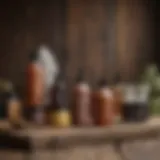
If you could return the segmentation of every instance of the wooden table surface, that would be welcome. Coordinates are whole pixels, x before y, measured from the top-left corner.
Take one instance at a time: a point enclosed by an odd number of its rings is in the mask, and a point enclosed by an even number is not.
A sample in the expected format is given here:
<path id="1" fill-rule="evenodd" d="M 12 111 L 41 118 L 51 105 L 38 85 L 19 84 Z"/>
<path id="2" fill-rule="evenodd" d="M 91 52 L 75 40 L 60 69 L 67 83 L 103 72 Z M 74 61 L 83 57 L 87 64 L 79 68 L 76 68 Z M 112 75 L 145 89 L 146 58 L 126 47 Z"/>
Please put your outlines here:
<path id="1" fill-rule="evenodd" d="M 129 135 L 136 135 L 145 134 L 153 132 L 160 132 L 160 117 L 151 117 L 147 122 L 143 123 L 123 124 L 117 124 L 112 126 L 104 127 L 95 127 L 81 128 L 77 127 L 65 128 L 54 128 L 50 126 L 40 126 L 32 124 L 26 124 L 25 129 L 20 130 L 16 131 L 11 130 L 10 127 L 9 123 L 6 121 L 0 121 L 0 130 L 9 130 L 14 134 L 20 136 L 29 136 L 37 138 L 48 137 L 73 137 L 77 136 L 77 137 L 81 136 L 90 137 L 96 137 L 104 135 L 107 137 L 123 137 Z"/>

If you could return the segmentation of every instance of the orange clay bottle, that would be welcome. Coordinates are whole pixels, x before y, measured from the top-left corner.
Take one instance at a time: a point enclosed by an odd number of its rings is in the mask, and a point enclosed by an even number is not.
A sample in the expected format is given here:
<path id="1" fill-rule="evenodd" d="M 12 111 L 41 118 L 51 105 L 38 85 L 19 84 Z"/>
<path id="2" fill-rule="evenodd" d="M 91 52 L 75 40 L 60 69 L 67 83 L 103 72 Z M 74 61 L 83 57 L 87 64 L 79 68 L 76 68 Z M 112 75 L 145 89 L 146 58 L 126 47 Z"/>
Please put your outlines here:
<path id="1" fill-rule="evenodd" d="M 93 108 L 93 115 L 95 124 L 99 126 L 105 126 L 112 125 L 114 122 L 114 99 L 112 90 L 109 87 L 106 80 L 104 79 L 103 79 L 99 82 L 97 90 L 94 92 L 93 97 L 93 102 L 92 100 Z"/>
<path id="2" fill-rule="evenodd" d="M 84 74 L 82 70 L 79 70 L 79 72 L 76 78 L 76 82 L 73 88 L 72 97 L 72 111 L 73 123 L 78 126 L 90 126 L 92 123 L 90 100 L 91 93 L 89 84 L 87 82 L 84 77 Z"/>
<path id="3" fill-rule="evenodd" d="M 121 120 L 122 112 L 123 99 L 123 95 L 122 88 L 120 82 L 120 76 L 121 75 L 117 74 L 114 80 L 114 85 L 112 89 L 113 89 L 114 103 L 115 118 L 115 120 L 117 123 Z"/>
<path id="4" fill-rule="evenodd" d="M 30 54 L 28 67 L 27 68 L 27 84 L 26 88 L 27 92 L 27 111 L 27 118 L 30 120 L 35 120 L 35 117 L 34 117 L 38 109 L 39 111 L 41 107 L 43 102 L 44 90 L 44 71 L 42 66 L 40 65 L 39 60 L 39 56 L 38 52 L 34 52 Z"/>

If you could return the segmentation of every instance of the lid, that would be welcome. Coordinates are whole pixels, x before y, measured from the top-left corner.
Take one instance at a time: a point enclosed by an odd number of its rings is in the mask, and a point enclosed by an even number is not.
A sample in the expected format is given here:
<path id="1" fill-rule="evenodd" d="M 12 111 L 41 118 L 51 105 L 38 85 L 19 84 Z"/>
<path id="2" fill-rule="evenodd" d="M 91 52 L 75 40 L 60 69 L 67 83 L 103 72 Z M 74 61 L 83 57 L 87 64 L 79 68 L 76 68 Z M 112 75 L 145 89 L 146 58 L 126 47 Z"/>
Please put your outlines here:
<path id="1" fill-rule="evenodd" d="M 37 50 L 34 50 L 30 53 L 29 58 L 31 61 L 36 61 L 39 57 L 39 52 L 38 54 Z"/>
<path id="2" fill-rule="evenodd" d="M 78 73 L 76 78 L 76 82 L 79 82 L 77 83 L 85 81 L 84 74 L 84 70 L 80 69 L 79 68 Z"/>
<path id="3" fill-rule="evenodd" d="M 15 92 L 13 91 L 7 91 L 9 92 L 5 92 L 5 97 L 8 99 L 17 99 L 18 98 Z"/>
<path id="4" fill-rule="evenodd" d="M 106 87 L 108 84 L 107 80 L 105 79 L 107 78 L 101 78 L 98 83 L 98 86 L 101 87 Z"/>
<path id="5" fill-rule="evenodd" d="M 114 80 L 113 80 L 115 84 L 120 82 L 121 81 L 121 77 L 119 73 L 117 73 L 114 78 Z"/>
<path id="6" fill-rule="evenodd" d="M 63 75 L 62 73 L 58 75 L 55 86 L 55 91 L 56 97 L 55 95 L 55 100 L 58 105 L 57 107 L 60 108 L 67 107 L 67 89 L 65 80 Z"/>

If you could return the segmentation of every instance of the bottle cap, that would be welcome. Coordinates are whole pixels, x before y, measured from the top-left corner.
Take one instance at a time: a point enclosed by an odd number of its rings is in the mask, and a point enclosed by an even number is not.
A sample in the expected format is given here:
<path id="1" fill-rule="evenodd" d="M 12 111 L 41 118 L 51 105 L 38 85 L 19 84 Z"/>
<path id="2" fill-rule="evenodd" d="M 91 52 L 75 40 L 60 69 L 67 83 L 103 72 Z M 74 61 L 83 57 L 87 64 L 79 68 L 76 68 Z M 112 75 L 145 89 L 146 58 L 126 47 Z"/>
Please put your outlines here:
<path id="1" fill-rule="evenodd" d="M 84 75 L 84 71 L 81 69 L 79 69 L 76 79 L 76 82 L 83 82 L 85 80 Z"/>
<path id="2" fill-rule="evenodd" d="M 119 73 L 117 73 L 114 78 L 114 83 L 119 83 L 121 79 L 121 77 Z"/>
<path id="3" fill-rule="evenodd" d="M 100 87 L 104 87 L 108 85 L 108 83 L 106 79 L 107 78 L 103 78 L 99 80 L 98 85 Z"/>
<path id="4" fill-rule="evenodd" d="M 34 50 L 30 53 L 29 58 L 32 62 L 33 61 L 37 60 L 39 58 L 39 54 L 37 50 Z"/>

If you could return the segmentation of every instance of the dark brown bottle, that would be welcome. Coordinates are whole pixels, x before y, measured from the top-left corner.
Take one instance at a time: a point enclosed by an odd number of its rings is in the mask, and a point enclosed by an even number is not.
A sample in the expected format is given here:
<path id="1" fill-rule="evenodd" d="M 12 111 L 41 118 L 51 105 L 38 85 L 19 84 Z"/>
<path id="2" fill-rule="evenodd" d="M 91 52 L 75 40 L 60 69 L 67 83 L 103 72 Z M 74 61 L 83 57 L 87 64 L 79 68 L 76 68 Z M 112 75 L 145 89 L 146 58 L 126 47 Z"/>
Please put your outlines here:
<path id="1" fill-rule="evenodd" d="M 75 84 L 73 88 L 72 97 L 72 112 L 73 122 L 75 125 L 82 126 L 88 126 L 92 124 L 91 109 L 90 99 L 91 97 L 91 93 L 89 85 L 86 80 L 85 80 L 83 71 L 81 70 L 79 70 L 79 72 L 76 78 L 76 80 Z"/>
<path id="2" fill-rule="evenodd" d="M 52 99 L 52 103 L 50 117 L 50 123 L 54 125 L 56 127 L 69 127 L 71 124 L 71 117 L 69 108 L 68 103 L 67 89 L 65 80 L 63 76 L 64 75 L 59 75 L 59 77 L 58 77 L 54 87 L 53 86 Z"/>
<path id="3" fill-rule="evenodd" d="M 94 103 L 93 106 L 93 112 L 94 120 L 95 124 L 99 126 L 103 126 L 112 125 L 114 122 L 115 115 L 114 112 L 114 99 L 112 90 L 108 87 L 107 81 L 104 79 L 103 79 L 99 82 L 97 90 L 93 93 L 93 99 L 92 103 Z"/>
<path id="4" fill-rule="evenodd" d="M 42 66 L 39 62 L 39 54 L 36 50 L 35 52 L 31 53 L 29 59 L 29 63 L 27 67 L 26 87 L 26 96 L 27 114 L 27 118 L 32 119 L 34 118 L 34 115 L 37 109 L 38 109 L 42 106 L 43 102 L 44 94 L 44 83 L 45 79 L 44 74 L 44 70 Z"/>

